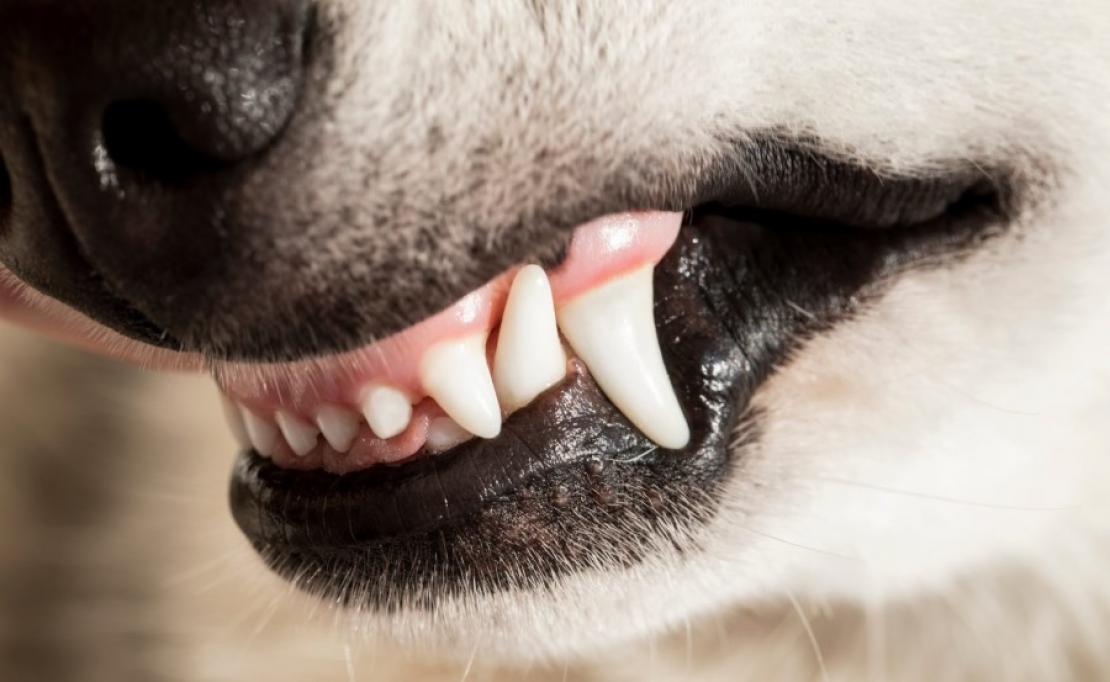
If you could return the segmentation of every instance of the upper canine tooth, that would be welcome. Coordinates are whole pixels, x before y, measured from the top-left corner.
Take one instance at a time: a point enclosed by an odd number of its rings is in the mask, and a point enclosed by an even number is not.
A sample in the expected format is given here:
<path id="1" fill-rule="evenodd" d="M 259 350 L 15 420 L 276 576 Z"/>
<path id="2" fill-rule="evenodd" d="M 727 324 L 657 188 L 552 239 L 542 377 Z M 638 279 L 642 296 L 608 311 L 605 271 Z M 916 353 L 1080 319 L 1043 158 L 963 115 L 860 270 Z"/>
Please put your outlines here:
<path id="1" fill-rule="evenodd" d="M 566 372 L 566 357 L 559 339 L 551 290 L 546 273 L 538 265 L 530 265 L 521 269 L 515 277 L 510 291 L 501 323 L 494 360 L 493 377 L 501 407 L 508 412 L 518 409 L 563 378 Z"/>
<path id="2" fill-rule="evenodd" d="M 244 422 L 247 434 L 252 447 L 258 454 L 264 457 L 271 457 L 274 452 L 279 431 L 275 425 L 259 416 L 248 408 L 242 407 L 240 409 Z"/>
<path id="3" fill-rule="evenodd" d="M 229 398 L 221 393 L 220 398 L 222 410 L 233 436 L 238 444 L 242 448 L 250 448 L 251 444 L 246 429 L 242 415 L 238 406 Z"/>
<path id="4" fill-rule="evenodd" d="M 662 448 L 675 449 L 683 448 L 689 441 L 689 430 L 663 363 L 653 316 L 653 266 L 649 265 L 621 276 L 578 296 L 562 306 L 558 312 L 559 325 L 574 350 L 586 365 L 605 394 L 622 413 L 649 438 Z"/>
<path id="5" fill-rule="evenodd" d="M 378 438 L 387 439 L 399 435 L 407 428 L 412 416 L 412 405 L 407 395 L 395 388 L 383 385 L 372 385 L 363 391 L 360 402 L 363 414 L 372 431 Z"/>
<path id="6" fill-rule="evenodd" d="M 493 438 L 499 435 L 501 426 L 501 413 L 486 357 L 486 348 L 487 331 L 475 334 L 442 342 L 426 350 L 421 366 L 421 380 L 425 389 L 444 411 L 464 429 L 483 438 Z"/>
<path id="7" fill-rule="evenodd" d="M 359 418 L 355 413 L 349 410 L 335 405 L 325 404 L 318 409 L 316 417 L 316 423 L 326 441 L 335 451 L 343 453 L 348 451 L 359 430 Z"/>
<path id="8" fill-rule="evenodd" d="M 283 436 L 291 448 L 297 456 L 303 457 L 315 448 L 319 432 L 314 426 L 303 421 L 297 417 L 287 412 L 279 410 L 276 414 L 275 418 Z"/>

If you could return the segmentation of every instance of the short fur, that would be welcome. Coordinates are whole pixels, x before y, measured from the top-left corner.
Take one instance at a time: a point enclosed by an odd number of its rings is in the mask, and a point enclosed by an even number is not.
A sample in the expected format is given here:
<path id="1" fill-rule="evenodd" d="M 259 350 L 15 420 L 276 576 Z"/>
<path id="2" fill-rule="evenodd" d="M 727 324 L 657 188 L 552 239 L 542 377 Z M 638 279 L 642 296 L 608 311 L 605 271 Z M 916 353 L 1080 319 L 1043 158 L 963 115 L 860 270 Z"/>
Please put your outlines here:
<path id="1" fill-rule="evenodd" d="M 884 171 L 919 175 L 952 164 L 1002 165 L 1034 180 L 1008 234 L 939 267 L 904 273 L 866 313 L 810 341 L 757 394 L 761 432 L 728 485 L 726 505 L 681 551 L 663 546 L 641 565 L 563 578 L 553 590 L 453 599 L 436 611 L 383 616 L 336 611 L 297 595 L 269 576 L 232 529 L 222 502 L 229 440 L 207 434 L 219 416 L 206 389 L 192 379 L 140 378 L 97 361 L 46 351 L 17 334 L 7 341 L 8 367 L 51 368 L 65 362 L 92 371 L 96 387 L 35 382 L 34 404 L 113 392 L 124 407 L 94 417 L 30 409 L 1 416 L 6 470 L 55 484 L 43 463 L 117 474 L 90 479 L 103 513 L 47 518 L 9 473 L 1 499 L 6 587 L 21 617 L 0 636 L 8 644 L 35 645 L 41 654 L 8 660 L 30 672 L 69 666 L 56 679 L 96 679 L 96 671 L 121 666 L 151 679 L 1100 679 L 1110 676 L 1110 593 L 1102 576 L 1110 563 L 1110 11 L 1099 1 L 386 3 L 328 0 L 319 4 L 321 32 L 332 49 L 327 81 L 272 163 L 327 150 L 310 160 L 296 189 L 257 174 L 260 196 L 279 195 L 288 212 L 289 237 L 257 276 L 285 281 L 293 254 L 312 253 L 318 278 L 297 278 L 287 311 L 257 305 L 254 319 L 228 320 L 218 334 L 252 329 L 257 320 L 290 311 L 328 290 L 333 276 L 391 294 L 367 298 L 366 317 L 406 324 L 390 311 L 479 281 L 502 263 L 474 256 L 488 245 L 516 254 L 519 244 L 618 205 L 683 199 L 691 180 L 732 149 L 737 136 L 773 129 Z M 3 377 L 3 392 L 30 401 L 23 376 Z M 390 223 L 391 244 L 352 227 Z M 77 439 L 89 439 L 83 457 L 61 458 Z M 434 665 L 406 651 L 431 652 L 448 662 Z"/>

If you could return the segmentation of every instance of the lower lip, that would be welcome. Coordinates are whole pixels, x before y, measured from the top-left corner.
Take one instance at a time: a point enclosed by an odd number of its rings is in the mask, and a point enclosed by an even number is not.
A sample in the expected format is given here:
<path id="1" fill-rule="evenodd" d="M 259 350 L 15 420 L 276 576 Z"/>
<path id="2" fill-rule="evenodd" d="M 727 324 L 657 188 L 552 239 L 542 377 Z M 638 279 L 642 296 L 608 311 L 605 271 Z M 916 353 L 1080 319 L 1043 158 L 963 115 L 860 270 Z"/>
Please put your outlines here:
<path id="1" fill-rule="evenodd" d="M 656 451 L 652 443 L 641 434 L 606 400 L 587 373 L 578 367 L 561 383 L 512 416 L 504 429 L 512 436 L 489 440 L 474 439 L 436 457 L 417 457 L 393 466 L 381 465 L 337 476 L 323 471 L 296 471 L 279 467 L 269 460 L 244 451 L 236 462 L 231 485 L 231 505 L 237 524 L 256 545 L 322 551 L 350 549 L 364 553 L 369 543 L 409 538 L 463 522 L 493 501 L 518 492 L 529 480 L 569 467 L 589 472 L 590 463 L 620 458 L 648 464 L 642 453 Z M 581 424 L 581 428 L 567 429 L 567 423 Z"/>

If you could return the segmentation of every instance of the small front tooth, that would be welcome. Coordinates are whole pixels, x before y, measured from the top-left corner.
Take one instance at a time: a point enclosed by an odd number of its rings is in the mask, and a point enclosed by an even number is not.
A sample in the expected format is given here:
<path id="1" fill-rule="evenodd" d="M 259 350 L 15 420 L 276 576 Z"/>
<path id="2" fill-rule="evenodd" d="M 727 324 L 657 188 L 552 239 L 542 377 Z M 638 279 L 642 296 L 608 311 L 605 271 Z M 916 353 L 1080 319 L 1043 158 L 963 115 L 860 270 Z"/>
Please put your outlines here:
<path id="1" fill-rule="evenodd" d="M 319 432 L 314 426 L 303 421 L 297 417 L 287 412 L 279 410 L 275 417 L 282 434 L 286 441 L 297 456 L 304 457 L 315 448 Z"/>
<path id="2" fill-rule="evenodd" d="M 429 425 L 426 440 L 426 446 L 429 451 L 435 453 L 442 452 L 471 439 L 473 435 L 464 429 L 448 416 L 434 418 Z"/>
<path id="3" fill-rule="evenodd" d="M 405 431 L 411 419 L 412 413 L 411 401 L 405 393 L 393 387 L 384 385 L 372 385 L 363 391 L 360 403 L 363 415 L 374 434 L 379 438 L 386 439 L 396 436 Z"/>
<path id="4" fill-rule="evenodd" d="M 566 372 L 566 359 L 558 333 L 550 284 L 544 270 L 536 265 L 529 265 L 520 270 L 514 279 L 501 322 L 494 362 L 493 378 L 501 407 L 509 413 L 527 404 L 538 395 L 562 379 Z"/>
<path id="5" fill-rule="evenodd" d="M 220 398 L 222 410 L 233 436 L 240 447 L 245 449 L 251 447 L 251 443 L 245 427 L 244 420 L 239 408 L 231 399 L 221 393 Z"/>
<path id="6" fill-rule="evenodd" d="M 486 358 L 486 332 L 439 343 L 427 350 L 421 364 L 421 380 L 426 391 L 448 415 L 467 431 L 484 438 L 493 438 L 499 435 L 501 426 L 501 413 Z"/>
<path id="7" fill-rule="evenodd" d="M 653 316 L 653 266 L 645 266 L 580 295 L 561 307 L 558 313 L 559 326 L 574 350 L 583 361 L 605 394 L 622 413 L 649 438 L 661 447 L 675 449 L 684 447 L 689 439 L 689 430 L 663 363 Z"/>
<path id="8" fill-rule="evenodd" d="M 344 453 L 348 451 L 359 430 L 359 417 L 352 411 L 335 405 L 325 404 L 320 407 L 316 416 L 316 423 L 323 436 L 330 446 L 337 452 Z"/>
<path id="9" fill-rule="evenodd" d="M 273 455 L 279 433 L 276 426 L 245 407 L 240 407 L 249 441 L 254 450 L 263 457 L 269 457 Z"/>

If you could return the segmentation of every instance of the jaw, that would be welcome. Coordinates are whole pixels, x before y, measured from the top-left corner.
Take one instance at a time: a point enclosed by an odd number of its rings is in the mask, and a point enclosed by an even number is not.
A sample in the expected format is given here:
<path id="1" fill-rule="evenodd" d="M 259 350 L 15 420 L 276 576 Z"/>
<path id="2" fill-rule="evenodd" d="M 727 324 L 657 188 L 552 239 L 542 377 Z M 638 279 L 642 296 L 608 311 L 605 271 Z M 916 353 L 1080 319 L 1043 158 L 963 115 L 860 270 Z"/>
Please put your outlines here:
<path id="1" fill-rule="evenodd" d="M 656 271 L 656 320 L 665 362 L 690 423 L 691 442 L 680 450 L 656 449 L 605 397 L 587 371 L 578 371 L 507 420 L 502 435 L 492 440 L 475 440 L 436 456 L 344 475 L 286 470 L 249 453 L 238 460 L 232 485 L 232 503 L 237 522 L 270 565 L 305 590 L 364 612 L 442 614 L 444 606 L 463 602 L 481 610 L 509 595 L 534 594 L 536 590 L 559 590 L 588 576 L 652 570 L 699 549 L 699 539 L 735 501 L 728 491 L 738 480 L 763 485 L 763 480 L 747 481 L 745 457 L 758 449 L 765 418 L 751 400 L 775 370 L 810 338 L 856 316 L 884 293 L 897 274 L 983 243 L 1002 222 L 998 194 L 975 194 L 934 218 L 912 226 L 861 228 L 778 213 L 706 207 L 696 212 Z"/>
<path id="2" fill-rule="evenodd" d="M 698 486 L 676 491 L 670 506 L 697 509 L 696 521 L 644 536 L 640 522 L 613 529 L 612 544 L 588 556 L 589 569 L 578 563 L 538 583 L 522 579 L 492 590 L 471 582 L 464 589 L 442 591 L 433 603 L 398 598 L 382 611 L 361 601 L 352 608 L 361 633 L 468 656 L 477 646 L 482 655 L 511 660 L 591 655 L 615 643 L 682 632 L 682 622 L 737 607 L 797 600 L 846 605 L 909 603 L 932 593 L 950 594 L 955 580 L 1016 568 L 1051 583 L 1073 573 L 1068 564 L 1091 561 L 1092 539 L 1107 530 L 1096 512 L 1110 479 L 1110 468 L 1100 462 L 1110 437 L 1100 419 L 1110 401 L 1105 373 L 1090 373 L 1091 363 L 1110 339 L 1106 302 L 1091 291 L 1090 281 L 1105 278 L 1106 249 L 1073 270 L 1036 267 L 1045 257 L 1076 264 L 1097 213 L 1092 197 L 1081 192 L 1066 203 L 1024 213 L 1006 234 L 960 259 L 904 271 L 853 314 L 796 345 L 730 426 L 725 473 L 706 496 Z M 643 541 L 639 559 L 606 561 L 635 538 Z M 1060 229 L 1052 245 L 1027 236 L 1048 224 Z M 968 279 L 982 285 L 969 292 Z M 1030 344 L 1014 343 L 1016 333 Z"/>

